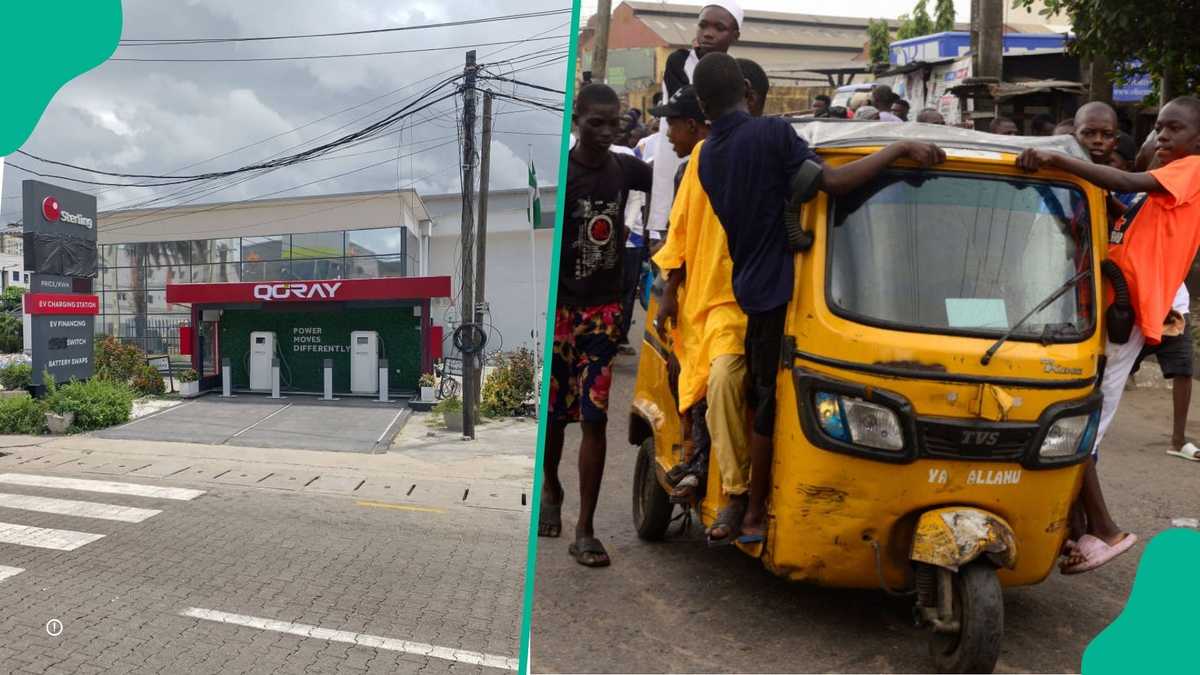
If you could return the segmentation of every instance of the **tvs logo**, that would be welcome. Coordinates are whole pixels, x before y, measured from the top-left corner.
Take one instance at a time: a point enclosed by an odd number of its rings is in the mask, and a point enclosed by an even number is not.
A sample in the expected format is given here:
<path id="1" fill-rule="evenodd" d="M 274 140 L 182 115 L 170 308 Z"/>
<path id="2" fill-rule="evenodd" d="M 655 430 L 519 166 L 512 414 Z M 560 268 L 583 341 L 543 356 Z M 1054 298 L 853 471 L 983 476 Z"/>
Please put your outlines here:
<path id="1" fill-rule="evenodd" d="M 338 291 L 343 284 L 339 282 L 334 283 L 326 282 L 292 282 L 288 283 L 259 284 L 254 286 L 253 291 L 254 298 L 266 301 L 328 299 L 334 299 Z"/>
<path id="2" fill-rule="evenodd" d="M 587 225 L 587 236 L 592 243 L 601 246 L 608 244 L 612 238 L 614 229 L 612 222 L 607 216 L 600 215 L 593 218 Z"/>
<path id="3" fill-rule="evenodd" d="M 85 216 L 68 212 L 62 210 L 56 198 L 51 196 L 45 198 L 42 203 L 42 212 L 45 219 L 50 222 L 63 222 L 80 225 L 86 228 L 90 229 L 94 227 L 94 219 Z"/>
<path id="4" fill-rule="evenodd" d="M 963 445 L 974 446 L 996 446 L 999 440 L 999 432 L 977 431 L 961 431 L 962 436 L 961 441 Z"/>

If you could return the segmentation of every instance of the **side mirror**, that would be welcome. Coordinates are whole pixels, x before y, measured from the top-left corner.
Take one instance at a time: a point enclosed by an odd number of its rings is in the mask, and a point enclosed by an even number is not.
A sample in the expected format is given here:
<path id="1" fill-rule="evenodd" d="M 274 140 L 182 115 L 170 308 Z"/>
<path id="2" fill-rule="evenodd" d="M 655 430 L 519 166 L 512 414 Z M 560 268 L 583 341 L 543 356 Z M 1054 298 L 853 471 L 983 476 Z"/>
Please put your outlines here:
<path id="1" fill-rule="evenodd" d="M 791 195 L 784 213 L 784 225 L 789 247 L 793 253 L 808 251 L 813 245 L 814 235 L 803 228 L 802 217 L 803 205 L 814 198 L 819 190 L 823 169 L 822 164 L 807 159 L 791 180 Z"/>

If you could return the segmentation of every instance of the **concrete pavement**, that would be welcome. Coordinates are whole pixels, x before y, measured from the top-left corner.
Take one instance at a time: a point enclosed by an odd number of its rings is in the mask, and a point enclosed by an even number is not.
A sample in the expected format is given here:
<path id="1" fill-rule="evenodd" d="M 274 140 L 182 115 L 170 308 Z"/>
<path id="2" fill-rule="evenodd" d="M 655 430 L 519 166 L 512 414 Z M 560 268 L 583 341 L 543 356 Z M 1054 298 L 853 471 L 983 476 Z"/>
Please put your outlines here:
<path id="1" fill-rule="evenodd" d="M 634 532 L 630 507 L 635 450 L 626 443 L 628 413 L 637 357 L 618 358 L 611 397 L 606 471 L 595 527 L 614 560 L 608 569 L 587 569 L 566 555 L 579 500 L 575 471 L 579 428 L 568 430 L 561 474 L 567 490 L 563 539 L 539 539 L 532 627 L 532 672 L 929 672 L 933 665 L 927 654 L 927 632 L 913 627 L 909 601 L 892 599 L 881 592 L 843 591 L 789 583 L 771 576 L 755 561 L 731 548 L 708 550 L 698 528 L 660 543 L 641 542 Z M 1200 517 L 1200 464 L 1165 456 L 1172 421 L 1169 389 L 1128 391 L 1105 443 L 1099 468 L 1104 492 L 1118 524 L 1139 534 L 1141 540 L 1131 552 L 1096 571 L 1071 578 L 1054 573 L 1041 585 L 1005 590 L 1005 634 L 997 672 L 1078 672 L 1086 644 L 1110 623 L 1124 607 L 1145 541 L 1180 517 Z M 1194 399 L 1188 428 L 1193 440 L 1200 439 L 1200 402 Z"/>
<path id="2" fill-rule="evenodd" d="M 536 425 L 512 421 L 482 426 L 478 441 L 465 441 L 417 417 L 406 426 L 409 440 L 422 440 L 421 447 L 401 443 L 384 455 L 95 438 L 0 437 L 0 590 L 7 610 L 0 618 L 0 671 L 48 673 L 345 672 L 511 672 L 516 668 L 528 524 L 528 492 Z"/>

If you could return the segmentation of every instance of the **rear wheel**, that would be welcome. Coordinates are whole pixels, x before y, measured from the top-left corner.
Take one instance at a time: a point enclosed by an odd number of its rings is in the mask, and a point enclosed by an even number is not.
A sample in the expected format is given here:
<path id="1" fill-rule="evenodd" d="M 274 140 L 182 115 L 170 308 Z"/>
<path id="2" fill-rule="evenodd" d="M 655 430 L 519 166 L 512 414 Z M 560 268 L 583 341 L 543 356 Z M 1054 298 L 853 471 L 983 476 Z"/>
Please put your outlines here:
<path id="1" fill-rule="evenodd" d="M 939 673 L 991 673 L 998 659 L 1003 630 L 1004 607 L 1001 587 L 994 567 L 986 561 L 976 560 L 961 568 L 952 578 L 954 618 L 960 628 L 956 634 L 934 633 L 929 647 Z"/>
<path id="2" fill-rule="evenodd" d="M 650 437 L 643 441 L 638 452 L 635 467 L 632 505 L 634 523 L 638 536 L 644 540 L 655 541 L 663 539 L 670 523 L 673 506 L 670 502 L 668 493 L 662 488 L 657 478 L 654 439 Z"/>

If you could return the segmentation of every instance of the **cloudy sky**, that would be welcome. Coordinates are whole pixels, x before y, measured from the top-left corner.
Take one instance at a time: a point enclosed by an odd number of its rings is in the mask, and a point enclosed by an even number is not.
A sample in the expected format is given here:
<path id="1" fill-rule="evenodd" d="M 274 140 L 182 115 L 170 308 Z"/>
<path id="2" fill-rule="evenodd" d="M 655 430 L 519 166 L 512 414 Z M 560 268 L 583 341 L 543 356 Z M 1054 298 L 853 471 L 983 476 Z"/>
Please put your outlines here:
<path id="1" fill-rule="evenodd" d="M 332 140 L 385 117 L 443 78 L 462 71 L 466 47 L 441 51 L 331 59 L 251 62 L 108 62 L 68 83 L 52 101 L 23 150 L 39 156 L 113 172 L 150 174 L 195 173 L 230 169 Z M 224 180 L 181 192 L 181 186 L 149 189 L 67 185 L 98 194 L 101 210 L 129 207 L 153 198 L 165 198 L 161 204 L 231 201 L 265 196 L 297 196 L 414 186 L 427 194 L 459 191 L 456 100 L 451 99 L 418 114 L 382 138 L 340 152 L 331 159 L 306 162 L 242 182 Z M 337 32 L 433 23 L 570 8 L 570 0 L 454 0 L 403 2 L 392 0 L 287 0 L 124 0 L 124 39 L 236 37 Z M 207 59 L 323 55 L 474 45 L 491 72 L 555 89 L 564 88 L 565 59 L 546 64 L 568 48 L 567 37 L 507 45 L 491 43 L 569 35 L 570 13 L 503 22 L 357 36 L 179 46 L 121 46 L 113 57 Z M 526 158 L 532 152 L 542 184 L 556 183 L 561 115 L 511 101 L 496 100 L 496 134 L 492 149 L 492 187 L 498 189 L 527 186 Z M 4 174 L 3 223 L 20 220 L 20 181 L 31 176 L 10 165 L 86 178 L 88 174 L 50 166 L 14 153 Z M 494 81 L 496 91 L 544 100 L 561 99 L 558 95 Z M 91 176 L 95 180 L 120 182 L 124 180 Z"/>

